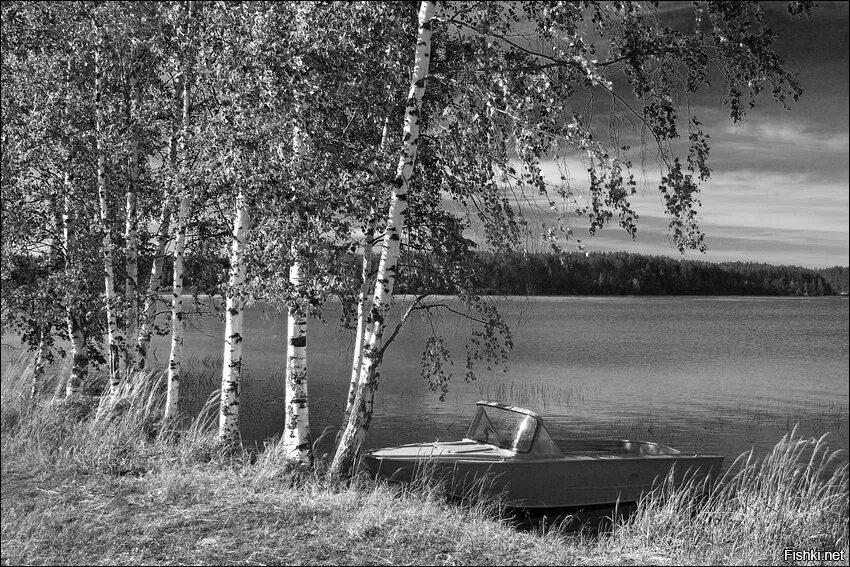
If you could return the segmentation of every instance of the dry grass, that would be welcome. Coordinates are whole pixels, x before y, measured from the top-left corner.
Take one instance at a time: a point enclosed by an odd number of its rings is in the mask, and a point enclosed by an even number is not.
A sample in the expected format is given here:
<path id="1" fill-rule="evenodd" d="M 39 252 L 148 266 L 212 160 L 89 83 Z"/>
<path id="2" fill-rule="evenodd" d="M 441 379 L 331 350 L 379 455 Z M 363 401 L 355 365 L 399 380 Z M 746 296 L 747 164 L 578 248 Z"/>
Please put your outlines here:
<path id="1" fill-rule="evenodd" d="M 645 498 L 634 515 L 616 526 L 606 542 L 613 550 L 643 550 L 655 546 L 684 563 L 731 564 L 773 564 L 782 562 L 785 548 L 833 551 L 848 550 L 848 468 L 845 451 L 829 451 L 824 436 L 818 439 L 800 437 L 795 430 L 776 443 L 772 452 L 763 459 L 756 459 L 751 452 L 741 455 L 719 483 L 712 487 L 689 483 L 675 489 L 667 482 Z"/>

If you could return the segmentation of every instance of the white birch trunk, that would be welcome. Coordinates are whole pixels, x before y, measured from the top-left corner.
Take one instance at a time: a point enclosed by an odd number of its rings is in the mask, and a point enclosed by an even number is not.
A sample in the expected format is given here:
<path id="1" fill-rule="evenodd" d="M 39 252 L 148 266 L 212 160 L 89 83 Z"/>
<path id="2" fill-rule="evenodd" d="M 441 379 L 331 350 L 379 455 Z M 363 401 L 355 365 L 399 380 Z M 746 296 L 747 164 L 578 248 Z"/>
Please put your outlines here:
<path id="1" fill-rule="evenodd" d="M 372 245 L 377 217 L 376 212 L 372 209 L 369 223 L 364 238 L 364 248 L 361 275 L 361 286 L 357 309 L 357 324 L 351 373 L 349 388 L 343 420 L 343 427 L 347 423 L 355 400 L 362 362 L 364 341 L 366 333 L 366 315 L 370 310 L 372 297 L 369 292 L 373 260 Z"/>
<path id="2" fill-rule="evenodd" d="M 82 323 L 78 315 L 69 311 L 68 316 L 68 331 L 71 338 L 71 348 L 72 366 L 71 373 L 66 384 L 66 397 L 71 398 L 79 394 L 81 388 L 88 375 L 88 355 L 86 342 Z"/>
<path id="3" fill-rule="evenodd" d="M 343 419 L 343 428 L 347 423 L 355 400 L 357 385 L 359 380 L 364 342 L 371 329 L 367 328 L 366 318 L 371 309 L 373 295 L 369 293 L 371 286 L 371 275 L 373 267 L 373 245 L 378 218 L 378 205 L 380 194 L 379 188 L 375 192 L 370 210 L 369 220 L 364 234 L 363 247 L 363 256 L 361 274 L 361 287 L 358 299 L 357 312 L 357 324 L 349 389 Z M 380 145 L 381 152 L 385 149 L 388 137 L 390 116 L 389 109 L 384 122 Z"/>
<path id="4" fill-rule="evenodd" d="M 287 356 L 285 402 L 287 414 L 283 437 L 284 450 L 287 460 L 307 465 L 312 464 L 312 450 L 309 426 L 309 405 L 307 383 L 307 318 L 302 309 L 295 307 L 289 309 L 287 328 Z M 301 286 L 300 266 L 296 260 L 290 268 L 289 280 L 296 290 Z"/>
<path id="5" fill-rule="evenodd" d="M 178 191 L 180 199 L 177 218 L 176 235 L 174 249 L 173 276 L 171 310 L 172 335 L 168 374 L 165 413 L 166 419 L 177 417 L 178 410 L 180 382 L 185 325 L 183 306 L 184 255 L 187 223 L 192 202 L 192 193 L 190 188 L 184 186 Z M 188 165 L 187 142 L 190 105 L 190 80 L 187 70 L 183 79 L 183 126 L 180 145 L 180 151 L 185 182 Z"/>
<path id="6" fill-rule="evenodd" d="M 134 74 L 130 80 L 130 102 L 129 117 L 131 132 L 128 169 L 129 177 L 126 195 L 125 211 L 126 215 L 125 232 L 125 244 L 126 248 L 125 263 L 126 276 L 125 281 L 125 295 L 126 337 L 128 349 L 127 358 L 128 369 L 138 368 L 138 350 L 134 347 L 138 344 L 139 328 L 138 273 L 138 236 L 137 199 L 139 168 L 139 151 L 138 110 L 139 104 L 138 79 Z"/>
<path id="7" fill-rule="evenodd" d="M 288 461 L 303 464 L 308 466 L 312 464 L 312 446 L 310 441 L 307 357 L 307 319 L 304 305 L 291 305 L 288 310 L 287 333 L 286 343 L 287 351 L 285 394 L 286 417 L 283 438 L 284 453 Z M 300 115 L 293 129 L 293 165 L 296 170 L 303 160 L 307 150 L 306 133 L 299 123 Z M 289 275 L 289 281 L 295 291 L 301 288 L 301 272 L 295 244 L 291 248 L 293 261 Z M 306 111 L 306 105 L 296 103 L 296 115 Z"/>
<path id="8" fill-rule="evenodd" d="M 185 329 L 183 305 L 184 255 L 186 235 L 186 227 L 192 199 L 184 187 L 184 194 L 181 198 L 178 213 L 174 251 L 171 314 L 171 344 L 167 382 L 167 388 L 165 414 L 165 418 L 173 418 L 177 416 L 179 399 L 179 384 L 181 376 L 181 368 Z"/>
<path id="9" fill-rule="evenodd" d="M 71 371 L 66 383 L 66 397 L 73 397 L 78 394 L 88 375 L 88 352 L 83 327 L 82 316 L 69 299 L 66 303 L 66 316 L 68 335 L 71 342 Z M 73 271 L 73 235 L 75 223 L 71 208 L 71 198 L 72 176 L 68 164 L 64 175 L 66 190 L 63 217 L 63 245 L 65 257 L 65 270 L 69 285 L 73 285 L 74 280 Z"/>
<path id="10" fill-rule="evenodd" d="M 348 422 L 339 442 L 329 473 L 332 478 L 346 478 L 350 475 L 371 421 L 375 392 L 378 386 L 379 372 L 378 359 L 388 310 L 396 277 L 396 268 L 407 203 L 408 184 L 415 162 L 419 141 L 419 117 L 430 60 L 431 42 L 431 24 L 436 8 L 435 2 L 425 1 L 420 4 L 418 33 L 413 74 L 405 114 L 402 154 L 400 158 L 391 199 L 387 225 L 368 324 L 372 329 L 364 343 L 360 374 L 355 400 Z"/>
<path id="11" fill-rule="evenodd" d="M 74 305 L 69 294 L 66 298 L 65 305 L 68 334 L 71 344 L 71 371 L 66 382 L 65 391 L 66 397 L 71 398 L 78 394 L 82 384 L 88 376 L 88 352 L 83 327 L 82 316 Z M 75 220 L 72 208 L 72 200 L 74 191 L 73 164 L 73 152 L 70 139 L 66 134 L 65 143 L 65 152 L 63 168 L 64 206 L 62 217 L 62 245 L 64 256 L 64 268 L 68 286 L 74 285 L 74 238 Z M 70 101 L 66 101 L 65 115 L 66 119 L 66 128 L 70 128 L 71 121 L 71 108 Z M 71 64 L 69 59 L 66 84 L 70 82 Z"/>
<path id="12" fill-rule="evenodd" d="M 241 188 L 237 198 L 237 208 L 234 220 L 230 258 L 229 290 L 226 301 L 225 340 L 223 359 L 219 424 L 219 438 L 222 442 L 233 444 L 239 441 L 239 418 L 240 386 L 243 356 L 242 352 L 244 300 L 240 289 L 244 284 L 246 276 L 246 266 L 244 256 L 244 249 L 248 233 L 250 218 L 249 209 L 245 193 Z"/>
<path id="13" fill-rule="evenodd" d="M 109 350 L 110 386 L 110 394 L 116 394 L 120 381 L 120 375 L 123 364 L 124 337 L 118 325 L 117 312 L 120 303 L 115 292 L 115 283 L 111 234 L 109 222 L 109 209 L 105 176 L 106 172 L 105 154 L 103 144 L 104 127 L 103 104 L 103 72 L 101 60 L 102 39 L 99 39 L 94 58 L 95 66 L 95 86 L 97 177 L 101 226 L 103 234 L 103 254 L 105 277 L 105 304 L 107 323 L 107 343 Z"/>
<path id="14" fill-rule="evenodd" d="M 42 383 L 46 364 L 45 352 L 45 337 L 46 333 L 43 331 L 39 331 L 39 342 L 36 350 L 32 375 L 32 379 L 30 391 L 30 398 L 33 399 L 37 396 Z"/>

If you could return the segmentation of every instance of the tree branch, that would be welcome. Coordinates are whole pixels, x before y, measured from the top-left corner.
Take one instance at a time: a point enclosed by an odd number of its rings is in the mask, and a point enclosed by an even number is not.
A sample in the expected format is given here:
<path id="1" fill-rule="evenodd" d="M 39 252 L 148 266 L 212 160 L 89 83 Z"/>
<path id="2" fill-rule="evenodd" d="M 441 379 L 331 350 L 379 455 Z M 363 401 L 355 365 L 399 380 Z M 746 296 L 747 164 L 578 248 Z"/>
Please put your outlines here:
<path id="1" fill-rule="evenodd" d="M 381 361 L 386 350 L 396 337 L 404 324 L 413 312 L 421 308 L 417 305 L 430 294 L 425 293 L 417 296 L 395 327 L 389 338 L 385 340 L 377 355 L 377 361 Z"/>

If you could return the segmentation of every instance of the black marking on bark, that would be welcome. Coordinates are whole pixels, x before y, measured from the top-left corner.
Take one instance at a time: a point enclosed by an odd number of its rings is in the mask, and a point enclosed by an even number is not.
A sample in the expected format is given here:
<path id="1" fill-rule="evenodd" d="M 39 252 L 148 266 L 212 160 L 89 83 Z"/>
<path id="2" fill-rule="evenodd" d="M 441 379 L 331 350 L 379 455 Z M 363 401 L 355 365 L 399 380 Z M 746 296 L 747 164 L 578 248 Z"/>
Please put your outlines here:
<path id="1" fill-rule="evenodd" d="M 294 347 L 306 347 L 307 340 L 307 336 L 303 336 L 299 337 L 295 337 L 290 340 L 290 344 Z"/>

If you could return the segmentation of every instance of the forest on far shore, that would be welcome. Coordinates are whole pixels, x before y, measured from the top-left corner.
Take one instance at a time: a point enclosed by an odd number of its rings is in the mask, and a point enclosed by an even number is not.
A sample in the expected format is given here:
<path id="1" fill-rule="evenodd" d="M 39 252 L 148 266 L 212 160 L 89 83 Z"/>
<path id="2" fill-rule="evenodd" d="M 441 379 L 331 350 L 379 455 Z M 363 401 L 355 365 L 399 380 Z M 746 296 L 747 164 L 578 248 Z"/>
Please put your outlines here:
<path id="1" fill-rule="evenodd" d="M 733 262 L 717 263 L 620 252 L 527 253 L 501 253 L 477 252 L 474 259 L 478 287 L 482 293 L 514 295 L 733 295 L 812 296 L 835 295 L 849 292 L 850 268 L 838 266 L 818 269 L 784 265 L 779 266 L 752 262 Z M 408 293 L 425 292 L 419 282 L 403 279 L 399 286 Z"/>
<path id="2" fill-rule="evenodd" d="M 762 296 L 823 296 L 845 294 L 850 290 L 850 267 L 811 268 L 789 265 L 775 265 L 751 262 L 728 262 L 720 263 L 623 252 L 536 252 L 492 252 L 476 251 L 467 262 L 474 275 L 475 289 L 479 294 L 508 295 L 737 295 Z M 402 254 L 401 264 L 415 269 L 402 270 L 397 283 L 400 294 L 451 294 L 455 293 L 428 276 L 428 255 L 409 251 Z M 229 268 L 227 258 L 190 257 L 186 260 L 188 288 L 217 295 Z M 362 256 L 358 254 L 351 256 L 350 268 L 353 274 L 361 268 Z M 200 275 L 201 281 L 195 280 L 190 274 Z"/>

